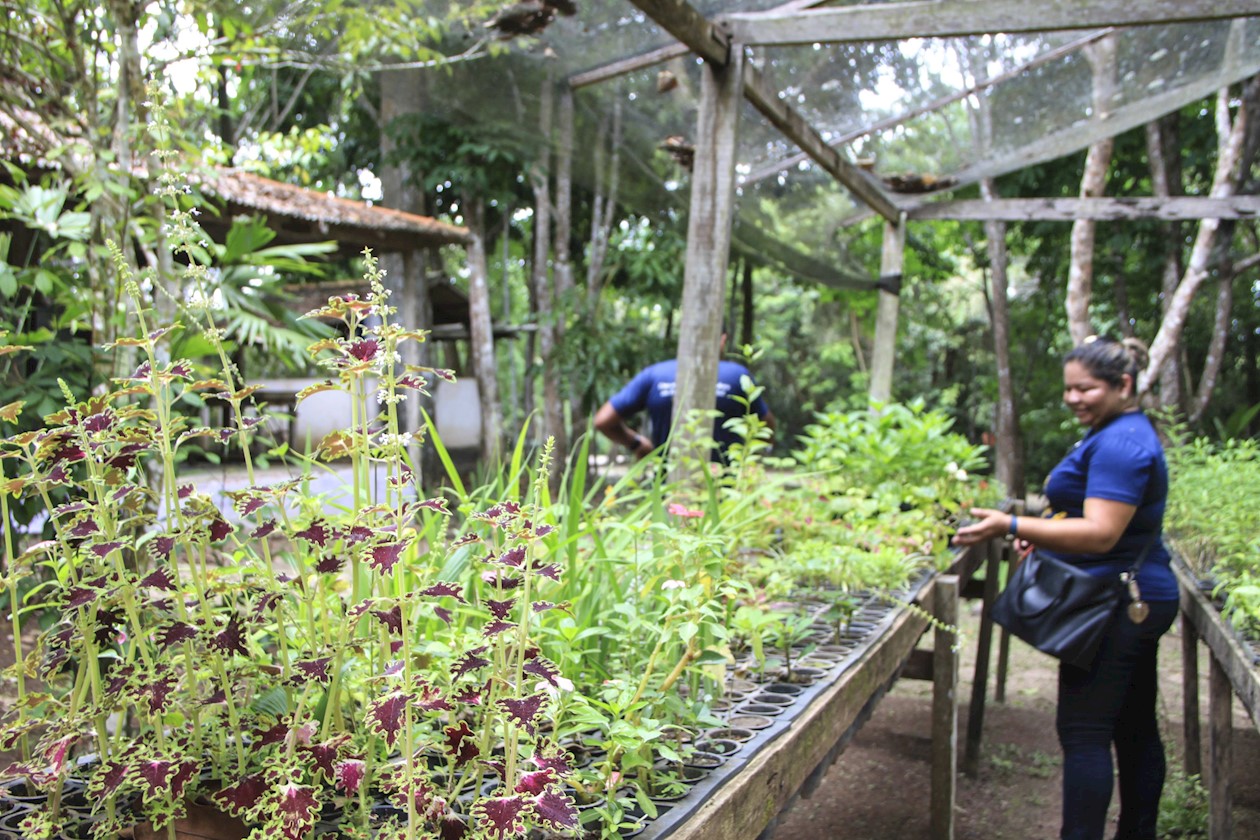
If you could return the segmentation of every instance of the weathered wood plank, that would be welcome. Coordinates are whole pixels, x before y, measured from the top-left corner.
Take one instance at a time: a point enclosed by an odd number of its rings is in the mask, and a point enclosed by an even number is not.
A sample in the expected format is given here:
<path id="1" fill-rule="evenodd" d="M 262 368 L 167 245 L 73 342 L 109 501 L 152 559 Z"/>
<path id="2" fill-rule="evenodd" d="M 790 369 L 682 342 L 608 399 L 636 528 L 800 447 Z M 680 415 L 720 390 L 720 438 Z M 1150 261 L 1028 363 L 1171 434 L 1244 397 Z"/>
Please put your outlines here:
<path id="1" fill-rule="evenodd" d="M 790 12 L 738 13 L 725 16 L 734 40 L 750 45 L 796 45 L 864 41 L 879 41 L 923 37 L 949 37 L 1004 32 L 1035 32 L 1206 20 L 1259 15 L 1259 0 L 1143 0 L 1041 0 L 1032 14 L 1026 0 L 928 0 Z"/>
<path id="2" fill-rule="evenodd" d="M 689 54 L 692 50 L 686 44 L 675 43 L 635 56 L 629 57 L 578 73 L 569 76 L 567 81 L 570 88 L 576 90 L 657 65 L 678 57 Z"/>
<path id="3" fill-rule="evenodd" d="M 1202 777 L 1203 771 L 1202 764 L 1199 687 L 1198 648 L 1200 637 L 1191 620 L 1185 615 L 1181 615 L 1182 644 L 1182 663 L 1184 759 L 1185 774 Z"/>
<path id="4" fill-rule="evenodd" d="M 743 52 L 738 51 L 725 66 L 707 62 L 702 68 L 701 102 L 697 119 L 697 145 L 692 177 L 678 345 L 678 366 L 674 410 L 676 453 L 693 453 L 700 464 L 707 463 L 709 432 L 685 421 L 693 412 L 713 410 L 734 207 L 734 175 L 744 62 Z M 687 480 L 685 458 L 679 458 L 674 479 Z"/>
<path id="5" fill-rule="evenodd" d="M 1241 195 L 1225 198 L 1197 197 L 1188 196 L 1163 198 L 1157 197 L 1040 198 L 944 201 L 921 205 L 907 211 L 907 219 L 916 221 L 937 220 L 1063 221 L 1068 222 L 1083 219 L 1100 221 L 1150 219 L 1165 221 L 1182 221 L 1208 218 L 1227 219 L 1249 219 L 1260 216 L 1260 196 Z"/>
<path id="6" fill-rule="evenodd" d="M 953 840 L 956 799 L 956 777 L 958 752 L 957 693 L 959 658 L 954 633 L 937 625 L 934 635 L 933 664 L 932 753 L 930 817 L 931 837 L 935 840 Z M 957 628 L 959 606 L 959 578 L 952 575 L 940 575 L 935 582 L 932 605 L 935 618 L 947 627 Z"/>
<path id="7" fill-rule="evenodd" d="M 705 60 L 723 67 L 729 59 L 730 43 L 729 32 L 711 23 L 686 0 L 630 0 L 630 2 L 645 13 L 680 42 Z"/>
<path id="8" fill-rule="evenodd" d="M 878 294 L 875 337 L 872 354 L 869 394 L 873 401 L 882 403 L 890 401 L 899 307 L 899 290 L 904 261 L 905 225 L 885 221 L 883 236 L 881 267 L 881 279 L 890 285 L 895 284 L 896 288 L 881 288 Z"/>
<path id="9" fill-rule="evenodd" d="M 1209 688 L 1209 752 L 1210 762 L 1209 785 L 1209 837 L 1213 840 L 1232 840 L 1232 724 L 1233 696 L 1230 676 L 1218 658 L 1214 654 L 1210 659 Z"/>
<path id="10" fill-rule="evenodd" d="M 1179 581 L 1181 592 L 1181 611 L 1189 620 L 1220 665 L 1256 726 L 1260 730 L 1260 670 L 1252 665 L 1252 656 L 1224 623 L 1215 607 L 1200 590 L 1197 583 L 1180 557 L 1175 557 L 1172 567 Z"/>
<path id="11" fill-rule="evenodd" d="M 977 653 L 962 762 L 963 772 L 969 776 L 976 777 L 978 773 L 993 635 L 992 605 L 998 593 L 1002 554 L 1006 551 L 1007 543 L 1003 540 L 992 540 L 985 544 L 985 552 L 987 556 L 985 577 L 983 582 L 982 609 L 977 641 Z"/>
<path id="12" fill-rule="evenodd" d="M 896 616 L 884 634 L 823 693 L 810 704 L 783 734 L 746 762 L 745 766 L 670 835 L 671 840 L 712 840 L 716 838 L 756 838 L 805 783 L 814 769 L 827 760 L 831 749 L 851 727 L 869 700 L 888 686 L 928 625 L 925 617 L 907 610 Z M 932 603 L 934 582 L 928 583 L 920 594 L 919 603 Z"/>
<path id="13" fill-rule="evenodd" d="M 851 191 L 858 200 L 870 207 L 887 220 L 895 222 L 900 218 L 900 211 L 876 180 L 869 174 L 845 160 L 796 110 L 789 106 L 769 84 L 756 68 L 749 64 L 745 73 L 745 97 L 777 128 L 834 178 Z"/>

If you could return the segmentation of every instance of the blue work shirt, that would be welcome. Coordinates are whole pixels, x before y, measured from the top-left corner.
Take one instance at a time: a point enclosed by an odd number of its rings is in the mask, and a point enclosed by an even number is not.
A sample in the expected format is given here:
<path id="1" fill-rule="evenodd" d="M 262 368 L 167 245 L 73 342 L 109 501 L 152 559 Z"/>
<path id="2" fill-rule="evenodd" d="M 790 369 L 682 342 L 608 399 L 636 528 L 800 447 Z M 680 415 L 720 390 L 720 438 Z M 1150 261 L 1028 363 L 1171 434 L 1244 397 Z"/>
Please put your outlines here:
<path id="1" fill-rule="evenodd" d="M 1084 568 L 1095 575 L 1117 574 L 1127 569 L 1154 536 L 1161 534 L 1168 490 L 1168 474 L 1162 446 L 1150 420 L 1141 411 L 1119 414 L 1096 431 L 1092 429 L 1051 472 L 1046 481 L 1045 493 L 1053 512 L 1071 517 L 1082 517 L 1085 498 L 1105 499 L 1135 506 L 1135 514 L 1115 546 L 1105 554 L 1046 553 Z M 1170 567 L 1170 555 L 1158 538 L 1138 571 L 1138 581 L 1143 600 L 1152 601 L 1176 600 L 1178 595 L 1177 581 Z"/>
<path id="2" fill-rule="evenodd" d="M 610 404 L 624 420 L 646 408 L 649 420 L 649 435 L 654 446 L 658 447 L 664 444 L 670 433 L 677 374 L 677 359 L 655 363 L 643 369 L 620 391 L 609 400 Z M 716 408 L 722 415 L 715 420 L 713 436 L 723 453 L 731 443 L 741 442 L 741 438 L 724 425 L 729 418 L 742 417 L 750 411 L 765 419 L 769 412 L 766 402 L 760 395 L 747 407 L 747 396 L 742 383 L 743 376 L 752 379 L 749 370 L 743 365 L 733 361 L 719 361 L 716 389 Z"/>

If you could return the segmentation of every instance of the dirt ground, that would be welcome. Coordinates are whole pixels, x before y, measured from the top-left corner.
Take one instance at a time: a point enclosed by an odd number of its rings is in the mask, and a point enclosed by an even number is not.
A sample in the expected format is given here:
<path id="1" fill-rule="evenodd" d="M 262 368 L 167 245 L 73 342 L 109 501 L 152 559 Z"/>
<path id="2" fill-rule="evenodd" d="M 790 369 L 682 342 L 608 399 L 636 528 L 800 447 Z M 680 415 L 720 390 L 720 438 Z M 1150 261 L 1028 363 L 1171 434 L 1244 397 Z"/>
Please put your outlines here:
<path id="1" fill-rule="evenodd" d="M 931 684 L 904 680 L 896 685 L 829 771 L 810 799 L 797 801 L 781 817 L 774 834 L 775 840 L 912 840 L 929 837 Z M 991 667 L 978 777 L 958 776 L 955 834 L 957 840 L 1047 840 L 1058 837 L 1061 772 L 1061 757 L 1054 729 L 1056 662 L 1019 642 L 1012 642 L 1005 704 L 992 702 L 996 665 L 996 642 Z M 1260 840 L 1260 734 L 1235 699 L 1232 783 L 1234 840 Z M 1181 641 L 1177 624 L 1164 639 L 1161 650 L 1161 713 L 1172 770 L 1182 767 Z M 964 606 L 963 628 L 967 636 L 959 692 L 959 735 L 961 752 L 974 671 L 978 604 Z M 1200 645 L 1200 702 L 1206 748 L 1207 655 Z M 1113 795 L 1112 819 L 1118 807 Z"/>

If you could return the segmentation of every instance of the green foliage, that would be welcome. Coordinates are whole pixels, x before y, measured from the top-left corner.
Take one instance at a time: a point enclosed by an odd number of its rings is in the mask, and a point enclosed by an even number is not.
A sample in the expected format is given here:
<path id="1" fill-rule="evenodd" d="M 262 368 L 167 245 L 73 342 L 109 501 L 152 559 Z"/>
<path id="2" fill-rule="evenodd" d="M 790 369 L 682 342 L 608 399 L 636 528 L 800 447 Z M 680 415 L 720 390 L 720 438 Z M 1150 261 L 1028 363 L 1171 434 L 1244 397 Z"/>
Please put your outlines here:
<path id="1" fill-rule="evenodd" d="M 1260 633 L 1260 528 L 1260 445 L 1254 440 L 1230 441 L 1218 445 L 1201 438 L 1170 447 L 1167 452 L 1170 472 L 1170 488 L 1165 517 L 1166 528 L 1197 575 L 1215 581 L 1214 593 L 1224 598 L 1224 611 L 1238 627 L 1252 633 Z"/>
<path id="2" fill-rule="evenodd" d="M 1188 840 L 1208 837 L 1209 809 L 1209 795 L 1199 776 L 1186 774 L 1182 766 L 1170 764 L 1159 805 L 1158 826 L 1160 840 Z"/>

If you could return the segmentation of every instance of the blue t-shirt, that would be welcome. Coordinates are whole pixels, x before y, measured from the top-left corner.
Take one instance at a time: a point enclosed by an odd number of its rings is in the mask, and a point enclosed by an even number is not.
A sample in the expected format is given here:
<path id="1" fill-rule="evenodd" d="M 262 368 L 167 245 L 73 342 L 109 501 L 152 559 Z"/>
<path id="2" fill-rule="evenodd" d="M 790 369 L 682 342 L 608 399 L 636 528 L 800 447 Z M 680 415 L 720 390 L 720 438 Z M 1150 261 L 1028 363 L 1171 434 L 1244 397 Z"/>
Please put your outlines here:
<path id="1" fill-rule="evenodd" d="M 1168 489 L 1168 474 L 1162 446 L 1149 419 L 1141 411 L 1120 414 L 1098 430 L 1091 430 L 1051 472 L 1046 481 L 1045 494 L 1054 513 L 1074 517 L 1082 517 L 1085 498 L 1105 499 L 1136 506 L 1135 514 L 1115 546 L 1107 554 L 1046 553 L 1085 568 L 1095 575 L 1117 574 L 1127 569 L 1154 536 L 1161 534 Z M 1139 570 L 1138 581 L 1142 598 L 1149 601 L 1177 600 L 1179 588 L 1170 567 L 1170 555 L 1158 537 Z"/>
<path id="2" fill-rule="evenodd" d="M 608 401 L 622 418 L 628 418 L 642 410 L 647 409 L 649 421 L 649 435 L 655 447 L 664 444 L 670 432 L 677 373 L 677 360 L 669 360 L 650 365 L 642 370 L 619 392 Z M 722 415 L 715 420 L 713 436 L 723 453 L 730 444 L 742 440 L 732 430 L 725 428 L 726 420 L 748 414 L 747 396 L 742 383 L 742 377 L 751 377 L 749 370 L 737 362 L 724 360 L 719 362 L 716 387 L 716 408 Z M 762 418 L 767 416 L 769 409 L 764 399 L 760 396 L 750 404 L 751 412 Z"/>

